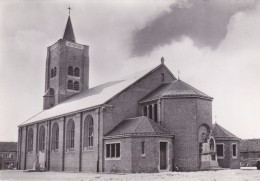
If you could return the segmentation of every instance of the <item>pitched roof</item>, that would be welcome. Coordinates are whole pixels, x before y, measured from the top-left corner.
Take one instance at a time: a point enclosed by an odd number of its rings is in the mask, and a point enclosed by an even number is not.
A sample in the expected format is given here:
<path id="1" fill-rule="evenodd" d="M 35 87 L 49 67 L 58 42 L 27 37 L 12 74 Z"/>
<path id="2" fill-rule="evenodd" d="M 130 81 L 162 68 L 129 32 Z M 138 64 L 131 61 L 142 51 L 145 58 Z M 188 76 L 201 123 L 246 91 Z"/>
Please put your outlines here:
<path id="1" fill-rule="evenodd" d="M 142 117 L 137 117 L 124 120 L 120 123 L 105 136 L 108 137 L 121 136 L 138 135 L 164 135 L 173 136 L 170 131 L 169 131 L 154 121 L 145 116 L 140 116 Z"/>
<path id="2" fill-rule="evenodd" d="M 72 96 L 65 101 L 49 109 L 42 111 L 34 116 L 23 123 L 18 126 L 20 126 L 29 124 L 35 122 L 52 119 L 58 117 L 70 114 L 84 110 L 87 110 L 104 104 L 111 99 L 121 92 L 129 87 L 139 80 L 160 67 L 165 65 L 160 64 L 160 65 L 140 72 L 126 77 L 116 81 L 112 81 L 95 87 L 89 89 L 85 91 Z"/>
<path id="3" fill-rule="evenodd" d="M 176 80 L 166 83 L 163 84 L 156 89 L 145 97 L 141 102 L 143 102 L 160 98 L 173 97 L 198 97 L 207 99 L 212 100 L 213 98 L 198 90 L 184 82 L 180 80 Z"/>
<path id="4" fill-rule="evenodd" d="M 17 151 L 17 142 L 0 142 L 0 152 L 8 152 L 13 151 L 11 152 Z"/>
<path id="5" fill-rule="evenodd" d="M 213 124 L 213 129 L 212 133 L 215 139 L 218 140 L 216 139 L 229 140 L 240 140 L 239 138 L 230 132 L 228 131 L 227 130 L 216 123 L 217 124 Z"/>
<path id="6" fill-rule="evenodd" d="M 64 33 L 63 38 L 63 39 L 74 42 L 76 41 L 75 38 L 73 29 L 70 17 L 69 15 L 67 22 Z"/>
<path id="7" fill-rule="evenodd" d="M 244 139 L 246 140 L 241 140 L 240 145 L 240 152 L 260 152 L 260 139 Z"/>

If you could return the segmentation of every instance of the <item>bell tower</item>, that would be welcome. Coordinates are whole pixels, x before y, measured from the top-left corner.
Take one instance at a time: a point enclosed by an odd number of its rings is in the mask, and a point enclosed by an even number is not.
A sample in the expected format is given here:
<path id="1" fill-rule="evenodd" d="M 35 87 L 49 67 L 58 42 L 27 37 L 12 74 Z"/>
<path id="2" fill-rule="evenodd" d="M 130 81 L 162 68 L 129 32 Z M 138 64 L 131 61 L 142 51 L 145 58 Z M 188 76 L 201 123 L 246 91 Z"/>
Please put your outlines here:
<path id="1" fill-rule="evenodd" d="M 69 14 L 67 22 L 64 33 L 62 39 L 60 39 L 55 43 L 47 48 L 46 68 L 45 79 L 45 91 L 44 98 L 43 109 L 48 109 L 64 101 L 69 97 L 75 94 L 77 94 L 89 88 L 89 46 L 80 44 L 76 42 L 76 40 L 73 29 L 70 16 L 70 7 L 69 9 Z"/>

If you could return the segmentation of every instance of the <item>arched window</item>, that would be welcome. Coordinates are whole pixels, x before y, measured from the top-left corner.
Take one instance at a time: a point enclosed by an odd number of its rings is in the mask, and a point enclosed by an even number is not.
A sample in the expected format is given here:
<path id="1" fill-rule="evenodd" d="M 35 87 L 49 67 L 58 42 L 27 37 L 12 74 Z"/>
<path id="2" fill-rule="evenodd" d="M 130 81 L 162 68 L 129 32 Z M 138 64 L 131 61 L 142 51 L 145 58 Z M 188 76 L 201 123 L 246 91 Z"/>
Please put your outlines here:
<path id="1" fill-rule="evenodd" d="M 165 77 L 163 73 L 161 73 L 161 81 L 164 81 L 165 79 Z"/>
<path id="2" fill-rule="evenodd" d="M 54 89 L 52 88 L 50 88 L 50 95 L 53 96 L 54 96 Z"/>
<path id="3" fill-rule="evenodd" d="M 28 152 L 32 152 L 33 150 L 33 130 L 31 127 L 28 132 L 28 149 L 27 147 L 28 151 Z"/>
<path id="4" fill-rule="evenodd" d="M 153 110 L 152 105 L 149 105 L 149 118 L 152 119 Z"/>
<path id="5" fill-rule="evenodd" d="M 53 73 L 53 77 L 56 77 L 57 72 L 57 68 L 55 67 L 54 66 Z"/>
<path id="6" fill-rule="evenodd" d="M 72 80 L 68 80 L 67 87 L 67 89 L 72 90 L 73 90 L 73 81 Z"/>
<path id="7" fill-rule="evenodd" d="M 73 120 L 70 120 L 67 125 L 67 149 L 74 148 L 74 144 L 75 132 L 75 125 Z"/>
<path id="8" fill-rule="evenodd" d="M 154 104 L 154 121 L 157 122 L 158 120 L 158 109 L 157 104 Z"/>
<path id="9" fill-rule="evenodd" d="M 52 129 L 52 150 L 54 150 L 59 148 L 59 127 L 57 123 L 54 123 Z"/>
<path id="10" fill-rule="evenodd" d="M 73 89 L 78 91 L 79 89 L 79 83 L 80 82 L 76 81 L 74 83 Z"/>
<path id="11" fill-rule="evenodd" d="M 213 138 L 211 138 L 209 143 L 210 147 L 210 150 L 213 151 L 215 150 L 215 146 Z"/>
<path id="12" fill-rule="evenodd" d="M 74 67 L 70 66 L 68 68 L 68 75 L 73 76 L 73 68 Z"/>
<path id="13" fill-rule="evenodd" d="M 146 116 L 147 116 L 147 106 L 143 106 L 143 115 Z"/>
<path id="14" fill-rule="evenodd" d="M 83 147 L 93 146 L 93 117 L 89 115 L 90 116 L 87 116 L 84 122 L 84 134 Z"/>
<path id="15" fill-rule="evenodd" d="M 79 77 L 80 75 L 80 70 L 77 66 L 74 70 L 74 76 Z"/>
<path id="16" fill-rule="evenodd" d="M 43 151 L 45 148 L 45 130 L 44 126 L 42 126 L 40 127 L 39 136 L 39 151 Z"/>

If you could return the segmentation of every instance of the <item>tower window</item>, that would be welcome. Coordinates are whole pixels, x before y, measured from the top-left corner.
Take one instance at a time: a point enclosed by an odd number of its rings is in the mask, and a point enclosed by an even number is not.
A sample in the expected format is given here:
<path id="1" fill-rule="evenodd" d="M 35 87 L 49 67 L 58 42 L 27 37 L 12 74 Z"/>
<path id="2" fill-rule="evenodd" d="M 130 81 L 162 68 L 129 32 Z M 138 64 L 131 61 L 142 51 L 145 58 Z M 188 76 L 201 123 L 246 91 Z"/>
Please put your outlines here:
<path id="1" fill-rule="evenodd" d="M 74 67 L 70 66 L 68 68 L 68 75 L 73 76 L 73 68 Z"/>
<path id="2" fill-rule="evenodd" d="M 74 83 L 73 89 L 78 91 L 79 89 L 79 83 L 80 82 L 76 81 Z"/>
<path id="3" fill-rule="evenodd" d="M 55 77 L 54 76 L 54 71 L 52 67 L 51 72 L 51 78 Z"/>
<path id="4" fill-rule="evenodd" d="M 77 66 L 74 70 L 74 76 L 79 77 L 80 75 L 80 70 Z"/>
<path id="5" fill-rule="evenodd" d="M 52 77 L 56 77 L 57 72 L 57 68 L 55 66 L 53 70 L 54 72 L 53 71 L 54 76 Z"/>
<path id="6" fill-rule="evenodd" d="M 73 90 L 73 81 L 71 80 L 69 80 L 67 84 L 67 89 L 69 90 Z"/>

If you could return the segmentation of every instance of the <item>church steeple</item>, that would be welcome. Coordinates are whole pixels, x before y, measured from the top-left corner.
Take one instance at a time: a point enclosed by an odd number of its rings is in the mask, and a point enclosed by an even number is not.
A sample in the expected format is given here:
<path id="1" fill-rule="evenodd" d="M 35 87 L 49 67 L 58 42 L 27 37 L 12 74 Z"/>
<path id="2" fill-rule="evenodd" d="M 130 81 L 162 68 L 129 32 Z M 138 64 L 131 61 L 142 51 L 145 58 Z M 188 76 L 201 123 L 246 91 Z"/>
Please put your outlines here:
<path id="1" fill-rule="evenodd" d="M 73 29 L 70 17 L 70 16 L 69 14 L 66 26 L 63 37 L 64 40 L 73 41 L 71 42 L 76 42 Z M 69 9 L 70 11 L 70 8 Z"/>

